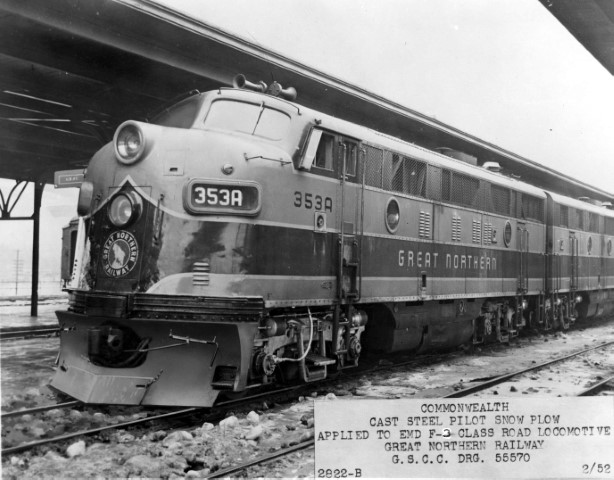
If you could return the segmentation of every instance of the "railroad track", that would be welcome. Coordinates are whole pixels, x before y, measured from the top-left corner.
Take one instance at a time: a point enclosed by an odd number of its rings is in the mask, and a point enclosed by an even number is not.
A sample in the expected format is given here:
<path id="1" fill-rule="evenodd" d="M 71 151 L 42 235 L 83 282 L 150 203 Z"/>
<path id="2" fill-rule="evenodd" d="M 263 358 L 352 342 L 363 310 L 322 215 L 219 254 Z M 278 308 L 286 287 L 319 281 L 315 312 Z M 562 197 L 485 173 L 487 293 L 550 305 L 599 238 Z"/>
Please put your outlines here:
<path id="1" fill-rule="evenodd" d="M 0 452 L 2 456 L 29 451 L 39 447 L 56 443 L 63 443 L 81 437 L 91 436 L 110 431 L 137 427 L 153 422 L 179 420 L 183 417 L 187 417 L 198 412 L 208 412 L 204 419 L 200 417 L 199 422 L 207 421 L 212 422 L 221 420 L 228 411 L 228 408 L 245 406 L 252 402 L 266 397 L 269 401 L 274 398 L 277 403 L 284 402 L 283 396 L 291 392 L 294 397 L 301 395 L 308 395 L 315 391 L 325 389 L 338 382 L 337 376 L 315 384 L 303 384 L 259 392 L 248 396 L 219 402 L 212 409 L 196 408 L 187 408 L 150 416 L 136 420 L 95 427 L 33 441 L 5 448 Z M 367 370 L 361 369 L 355 369 L 343 372 L 343 379 L 347 380 L 367 374 L 404 367 L 411 367 L 421 365 L 429 365 L 440 361 L 443 355 L 433 354 L 371 367 Z M 3 413 L 1 416 L 2 420 L 11 419 L 21 416 L 35 414 L 55 409 L 61 409 L 93 406 L 77 401 L 63 403 Z M 308 448 L 308 444 L 302 448 Z"/>
<path id="2" fill-rule="evenodd" d="M 312 439 L 287 448 L 279 450 L 268 455 L 256 458 L 242 464 L 236 466 L 232 466 L 225 469 L 221 469 L 202 478 L 206 478 L 211 479 L 228 477 L 247 469 L 248 468 L 259 465 L 282 458 L 298 451 L 304 450 L 315 445 L 315 440 Z"/>
<path id="3" fill-rule="evenodd" d="M 230 407 L 239 407 L 272 395 L 284 395 L 301 387 L 293 386 L 276 390 L 272 392 L 263 392 L 253 395 L 221 402 L 210 409 L 198 407 L 191 407 L 153 415 L 138 419 L 81 430 L 25 443 L 2 449 L 1 456 L 29 451 L 41 446 L 63 442 L 81 437 L 90 436 L 108 431 L 137 427 L 151 422 L 177 420 L 198 413 L 206 413 L 205 417 L 199 417 L 200 424 L 204 421 L 211 422 L 218 421 L 224 418 Z M 21 416 L 34 413 L 38 413 L 58 408 L 68 408 L 80 405 L 87 405 L 77 401 L 12 412 L 3 414 L 3 418 Z"/>
<path id="4" fill-rule="evenodd" d="M 2 456 L 29 451 L 41 446 L 48 445 L 59 442 L 64 442 L 81 437 L 90 436 L 109 431 L 135 427 L 157 421 L 168 421 L 209 410 L 202 408 L 185 408 L 136 420 L 91 428 L 29 442 L 5 448 L 1 452 Z M 223 418 L 229 407 L 238 407 L 265 397 L 269 400 L 276 397 L 278 402 L 284 402 L 281 396 L 293 392 L 293 396 L 302 395 L 308 395 L 315 391 L 325 389 L 338 382 L 337 376 L 315 384 L 303 384 L 272 390 L 261 391 L 251 395 L 224 401 L 218 403 L 211 409 L 207 417 L 210 422 Z M 409 366 L 426 365 L 435 363 L 441 359 L 442 355 L 427 355 L 383 365 L 376 365 L 367 370 L 357 369 L 343 372 L 343 379 L 348 380 L 366 374 Z M 0 417 L 3 421 L 21 416 L 36 414 L 55 409 L 64 409 L 78 407 L 89 407 L 93 406 L 77 401 L 68 402 L 2 413 Z"/>
<path id="5" fill-rule="evenodd" d="M 62 409 L 74 407 L 83 404 L 79 401 L 75 400 L 71 401 L 62 403 L 36 407 L 28 409 L 18 410 L 2 413 L 0 415 L 0 419 L 5 420 L 9 418 L 13 418 L 19 416 L 30 415 L 52 410 L 55 409 Z"/>
<path id="6" fill-rule="evenodd" d="M 480 383 L 446 395 L 442 398 L 459 398 L 463 397 L 486 390 L 494 386 L 507 382 L 512 379 L 528 373 L 537 371 L 554 364 L 561 363 L 580 356 L 584 354 L 609 347 L 614 345 L 614 340 L 570 354 L 563 356 L 526 368 L 492 378 Z M 590 395 L 589 392 L 584 395 Z"/>
<path id="7" fill-rule="evenodd" d="M 31 450 L 41 446 L 59 442 L 65 442 L 78 437 L 89 436 L 112 430 L 132 428 L 152 422 L 177 420 L 208 409 L 205 421 L 212 422 L 221 420 L 225 415 L 229 407 L 245 406 L 264 397 L 270 400 L 271 396 L 291 393 L 295 396 L 303 392 L 326 388 L 326 384 L 335 384 L 339 379 L 332 380 L 312 385 L 304 385 L 288 387 L 276 391 L 263 392 L 237 399 L 221 402 L 212 409 L 192 408 L 187 408 L 150 416 L 136 420 L 97 427 L 17 445 L 2 450 L 2 456 Z M 493 378 L 462 390 L 446 395 L 441 398 L 458 398 L 482 391 L 516 377 L 581 355 L 596 350 L 606 348 L 614 343 L 609 342 L 560 357 L 546 362 Z M 279 459 L 298 451 L 310 448 L 314 445 L 314 439 L 306 441 L 261 457 L 253 459 L 248 462 L 211 473 L 208 478 L 216 478 L 228 476 L 254 466 Z M 343 380 L 348 380 L 354 377 L 384 370 L 392 370 L 403 367 L 436 363 L 442 356 L 433 355 L 428 357 L 415 358 L 372 368 L 367 371 L 352 371 L 348 374 L 344 373 Z M 84 404 L 77 401 L 62 404 L 52 405 L 2 414 L 2 419 L 42 412 L 56 408 L 69 408 Z M 609 388 L 614 381 L 614 377 L 610 377 L 577 395 L 592 395 L 600 389 Z M 199 422 L 204 421 L 201 415 Z"/>
<path id="8" fill-rule="evenodd" d="M 594 396 L 608 392 L 614 392 L 614 376 L 611 376 L 595 384 L 579 393 L 577 396 Z"/>

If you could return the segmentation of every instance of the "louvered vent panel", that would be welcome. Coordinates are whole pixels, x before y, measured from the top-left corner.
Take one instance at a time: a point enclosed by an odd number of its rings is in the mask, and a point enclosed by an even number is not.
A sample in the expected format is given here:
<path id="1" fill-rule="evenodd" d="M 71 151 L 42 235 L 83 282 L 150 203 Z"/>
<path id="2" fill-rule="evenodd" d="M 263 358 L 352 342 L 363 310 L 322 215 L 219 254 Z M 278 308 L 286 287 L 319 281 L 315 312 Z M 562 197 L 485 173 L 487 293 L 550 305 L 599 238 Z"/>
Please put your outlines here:
<path id="1" fill-rule="evenodd" d="M 431 238 L 431 214 L 427 212 L 420 211 L 419 234 L 419 238 Z"/>
<path id="2" fill-rule="evenodd" d="M 481 221 L 479 220 L 473 219 L 472 226 L 472 242 L 477 244 L 481 244 Z"/>
<path id="3" fill-rule="evenodd" d="M 454 172 L 451 187 L 451 202 L 462 205 L 473 206 L 477 194 L 479 189 L 479 180 L 470 176 L 456 172 Z"/>
<path id="4" fill-rule="evenodd" d="M 367 145 L 365 147 L 366 152 L 365 175 L 365 184 L 372 186 L 382 188 L 383 157 L 383 150 Z"/>
<path id="5" fill-rule="evenodd" d="M 457 216 L 453 216 L 452 219 L 452 241 L 455 241 L 460 242 L 461 240 L 461 218 Z"/>
<path id="6" fill-rule="evenodd" d="M 504 215 L 510 215 L 510 210 L 511 198 L 510 189 L 496 185 L 491 185 L 491 193 L 494 211 L 496 213 Z"/>
<path id="7" fill-rule="evenodd" d="M 209 275 L 210 271 L 210 267 L 208 262 L 195 262 L 193 268 L 193 286 L 208 286 L 210 281 Z"/>
<path id="8" fill-rule="evenodd" d="M 562 226 L 563 227 L 569 227 L 569 208 L 566 206 L 560 205 L 559 214 L 559 221 L 558 225 Z"/>
<path id="9" fill-rule="evenodd" d="M 493 233 L 493 227 L 492 223 L 485 222 L 483 228 L 483 243 L 487 245 L 493 244 L 492 243 Z"/>
<path id="10" fill-rule="evenodd" d="M 522 205 L 522 212 L 523 218 L 527 218 L 536 220 L 543 221 L 544 213 L 544 200 L 540 198 L 533 197 L 523 193 L 521 207 Z"/>

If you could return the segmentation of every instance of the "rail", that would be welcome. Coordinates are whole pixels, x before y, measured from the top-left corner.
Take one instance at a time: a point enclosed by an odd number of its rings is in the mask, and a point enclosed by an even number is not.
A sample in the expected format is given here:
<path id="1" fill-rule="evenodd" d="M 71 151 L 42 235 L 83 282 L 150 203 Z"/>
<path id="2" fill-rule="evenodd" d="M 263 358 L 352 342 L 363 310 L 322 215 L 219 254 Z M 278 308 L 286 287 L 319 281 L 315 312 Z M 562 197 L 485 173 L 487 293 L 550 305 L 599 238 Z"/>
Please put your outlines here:
<path id="1" fill-rule="evenodd" d="M 309 448 L 315 445 L 315 439 L 311 439 L 288 448 L 279 450 L 268 455 L 256 458 L 236 466 L 229 467 L 225 469 L 220 469 L 213 473 L 202 478 L 212 479 L 217 478 L 228 477 L 245 469 L 254 466 L 286 456 L 297 451 Z"/>
<path id="2" fill-rule="evenodd" d="M 59 409 L 70 408 L 82 404 L 82 402 L 76 400 L 62 403 L 43 406 L 31 408 L 29 409 L 17 410 L 9 412 L 5 412 L 0 414 L 0 419 L 4 420 L 5 419 L 17 416 L 22 416 L 30 414 L 39 413 L 55 409 Z"/>
<path id="3" fill-rule="evenodd" d="M 507 381 L 512 378 L 529 372 L 538 370 L 547 366 L 567 360 L 592 351 L 608 347 L 614 344 L 614 340 L 574 353 L 553 359 L 546 362 L 513 372 L 490 379 L 478 384 L 449 394 L 442 397 L 443 398 L 460 398 L 486 389 Z"/>

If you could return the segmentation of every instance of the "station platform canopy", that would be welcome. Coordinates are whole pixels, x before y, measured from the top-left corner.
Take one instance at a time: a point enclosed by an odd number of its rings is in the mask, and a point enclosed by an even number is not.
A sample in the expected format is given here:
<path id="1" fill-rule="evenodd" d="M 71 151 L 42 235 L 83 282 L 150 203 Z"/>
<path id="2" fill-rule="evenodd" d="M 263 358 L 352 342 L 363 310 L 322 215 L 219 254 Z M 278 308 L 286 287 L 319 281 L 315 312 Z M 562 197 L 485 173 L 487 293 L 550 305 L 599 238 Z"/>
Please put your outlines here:
<path id="1" fill-rule="evenodd" d="M 229 85 L 236 74 L 241 73 L 254 82 L 273 77 L 284 86 L 292 86 L 299 91 L 298 103 L 429 148 L 447 147 L 477 157 L 479 163 L 498 162 L 504 170 L 549 190 L 576 197 L 585 196 L 602 201 L 614 201 L 612 193 L 598 189 L 419 113 L 411 109 L 233 35 L 148 0 L 2 0 L 0 6 L 0 177 L 52 184 L 54 171 L 84 168 L 92 154 L 112 138 L 115 128 L 126 119 L 144 120 L 161 105 L 192 89 L 203 91 Z M 586 0 L 594 6 L 606 1 Z M 566 2 L 550 0 L 554 5 Z"/>
<path id="2" fill-rule="evenodd" d="M 614 3 L 610 0 L 539 0 L 542 4 L 578 41 L 589 52 L 614 76 Z"/>

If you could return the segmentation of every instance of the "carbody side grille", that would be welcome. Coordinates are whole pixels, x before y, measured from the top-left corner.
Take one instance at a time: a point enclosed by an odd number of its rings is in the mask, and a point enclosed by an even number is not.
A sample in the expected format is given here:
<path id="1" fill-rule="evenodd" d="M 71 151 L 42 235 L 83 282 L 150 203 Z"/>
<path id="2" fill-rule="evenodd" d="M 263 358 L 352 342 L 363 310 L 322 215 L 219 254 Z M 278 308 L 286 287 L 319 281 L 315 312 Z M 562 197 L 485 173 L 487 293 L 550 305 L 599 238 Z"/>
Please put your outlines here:
<path id="1" fill-rule="evenodd" d="M 209 272 L 210 274 L 210 267 L 208 262 L 195 262 L 193 268 L 193 285 L 198 286 L 208 286 L 210 281 Z"/>
<path id="2" fill-rule="evenodd" d="M 452 238 L 451 236 L 452 241 L 455 241 L 460 242 L 461 240 L 461 218 L 458 216 L 454 215 L 452 218 Z"/>
<path id="3" fill-rule="evenodd" d="M 481 221 L 479 220 L 473 219 L 472 226 L 473 226 L 472 231 L 472 242 L 476 244 L 481 244 L 482 242 L 481 229 Z"/>
<path id="4" fill-rule="evenodd" d="M 263 312 L 264 306 L 263 298 L 257 297 L 230 298 L 220 297 L 201 297 L 146 294 L 134 294 L 133 311 L 136 312 L 183 313 L 188 314 L 208 314 L 215 315 L 230 314 L 242 316 L 247 315 L 257 315 Z"/>
<path id="5" fill-rule="evenodd" d="M 419 222 L 419 238 L 431 238 L 431 214 L 424 211 L 420 211 Z"/>
<path id="6" fill-rule="evenodd" d="M 69 301 L 69 311 L 82 314 L 110 317 L 118 317 L 177 318 L 184 318 L 208 316 L 217 316 L 247 318 L 253 318 L 262 315 L 264 311 L 264 300 L 260 297 L 242 297 L 236 298 L 214 297 L 201 297 L 181 295 L 163 295 L 149 294 L 115 295 L 96 292 L 72 292 Z"/>

